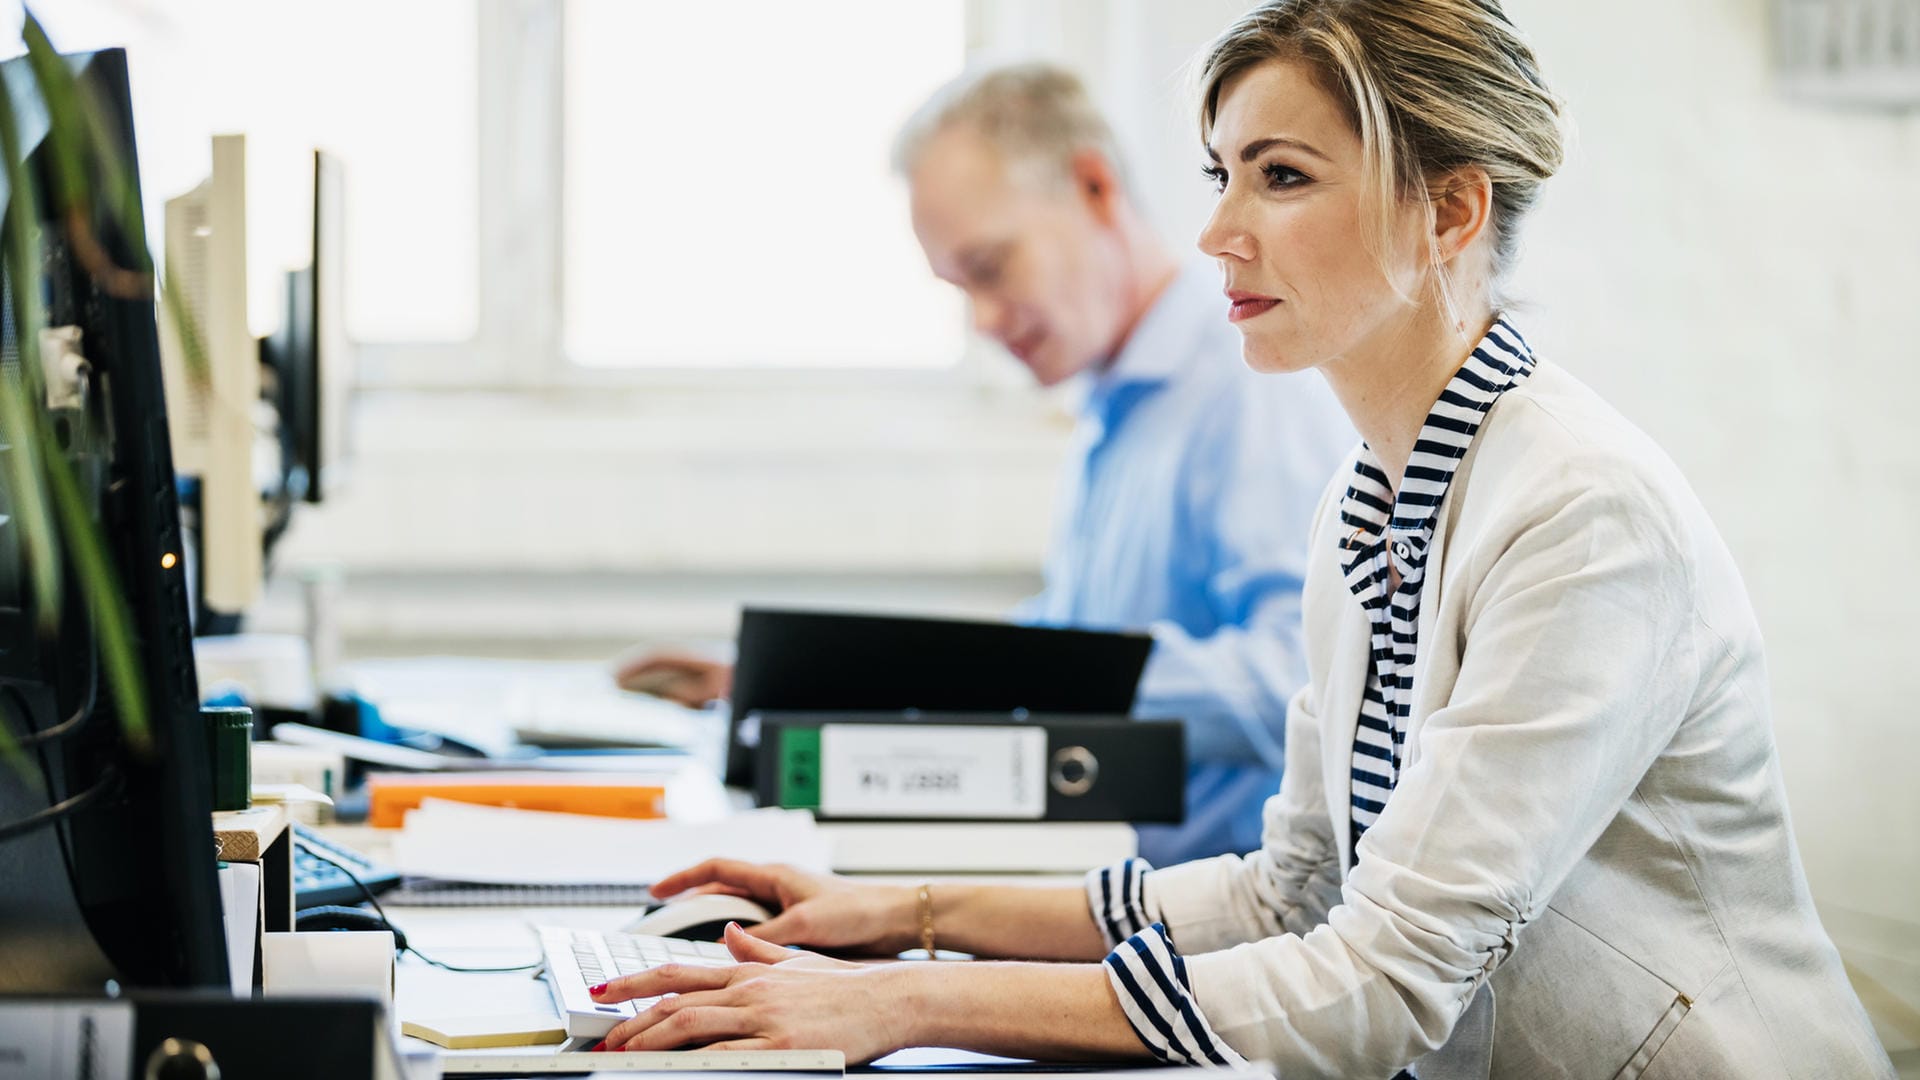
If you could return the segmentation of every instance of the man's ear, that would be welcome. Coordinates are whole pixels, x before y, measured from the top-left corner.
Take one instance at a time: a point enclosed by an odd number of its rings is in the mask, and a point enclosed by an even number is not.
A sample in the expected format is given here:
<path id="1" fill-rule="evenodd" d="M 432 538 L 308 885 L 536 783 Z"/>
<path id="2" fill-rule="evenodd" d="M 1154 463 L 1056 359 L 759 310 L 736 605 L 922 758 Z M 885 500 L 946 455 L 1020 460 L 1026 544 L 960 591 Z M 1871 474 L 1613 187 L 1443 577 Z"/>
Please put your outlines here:
<path id="1" fill-rule="evenodd" d="M 1467 167 L 1454 170 L 1438 178 L 1429 188 L 1434 210 L 1434 247 L 1442 263 L 1450 263 L 1490 229 L 1493 206 L 1492 184 L 1489 175 L 1480 167 Z"/>
<path id="2" fill-rule="evenodd" d="M 1076 196 L 1102 224 L 1111 224 L 1117 219 L 1123 198 L 1117 174 L 1112 162 L 1103 154 L 1093 149 L 1083 149 L 1075 152 L 1070 161 L 1070 179 Z"/>

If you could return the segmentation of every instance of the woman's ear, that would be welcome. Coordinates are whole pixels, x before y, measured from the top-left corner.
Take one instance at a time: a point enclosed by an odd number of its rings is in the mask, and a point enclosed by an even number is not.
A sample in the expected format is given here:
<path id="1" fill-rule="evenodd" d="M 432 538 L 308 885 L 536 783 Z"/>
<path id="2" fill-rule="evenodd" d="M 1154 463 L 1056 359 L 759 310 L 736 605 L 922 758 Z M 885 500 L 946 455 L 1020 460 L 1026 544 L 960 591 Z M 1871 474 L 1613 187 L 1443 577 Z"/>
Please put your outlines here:
<path id="1" fill-rule="evenodd" d="M 1433 206 L 1434 249 L 1443 264 L 1452 262 L 1489 229 L 1493 207 L 1492 183 L 1487 173 L 1479 167 L 1467 167 L 1445 174 L 1430 189 Z"/>

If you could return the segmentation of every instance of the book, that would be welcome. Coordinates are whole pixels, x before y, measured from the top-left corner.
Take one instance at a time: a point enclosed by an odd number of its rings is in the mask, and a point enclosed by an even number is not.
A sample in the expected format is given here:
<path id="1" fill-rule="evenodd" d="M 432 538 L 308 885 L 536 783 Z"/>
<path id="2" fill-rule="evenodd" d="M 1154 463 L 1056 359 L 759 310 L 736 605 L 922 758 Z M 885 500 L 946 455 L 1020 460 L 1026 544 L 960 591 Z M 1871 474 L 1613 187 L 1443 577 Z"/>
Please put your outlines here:
<path id="1" fill-rule="evenodd" d="M 659 819 L 666 815 L 666 789 L 657 775 L 644 778 L 621 774 L 569 773 L 489 773 L 375 774 L 369 778 L 369 824 L 382 828 L 401 828 L 408 811 L 418 809 L 424 800 L 433 799 L 479 805 L 629 819 Z"/>

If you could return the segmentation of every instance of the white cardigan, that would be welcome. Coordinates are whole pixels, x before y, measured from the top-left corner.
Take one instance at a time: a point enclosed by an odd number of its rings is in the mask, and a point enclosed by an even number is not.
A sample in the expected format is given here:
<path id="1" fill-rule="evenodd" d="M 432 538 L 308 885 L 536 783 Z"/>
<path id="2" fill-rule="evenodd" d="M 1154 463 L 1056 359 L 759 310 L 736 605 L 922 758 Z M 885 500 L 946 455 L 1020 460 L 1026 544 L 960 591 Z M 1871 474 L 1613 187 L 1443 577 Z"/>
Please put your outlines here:
<path id="1" fill-rule="evenodd" d="M 1276 1063 L 1281 1076 L 1386 1077 L 1411 1061 L 1418 1077 L 1892 1077 L 1892 1071 L 1816 915 L 1791 835 L 1771 730 L 1759 629 L 1731 556 L 1677 468 L 1650 440 L 1564 371 L 1545 363 L 1495 403 L 1442 503 L 1426 570 L 1404 767 L 1386 810 L 1361 841 L 1358 864 L 1348 847 L 1349 767 L 1367 665 L 1370 626 L 1338 567 L 1339 505 L 1353 459 L 1329 487 L 1316 516 L 1304 602 L 1309 684 L 1291 703 L 1285 782 L 1266 808 L 1264 850 L 1150 872 L 1144 899 L 1185 957 L 1194 993 L 1211 1028 L 1244 1057 Z"/>

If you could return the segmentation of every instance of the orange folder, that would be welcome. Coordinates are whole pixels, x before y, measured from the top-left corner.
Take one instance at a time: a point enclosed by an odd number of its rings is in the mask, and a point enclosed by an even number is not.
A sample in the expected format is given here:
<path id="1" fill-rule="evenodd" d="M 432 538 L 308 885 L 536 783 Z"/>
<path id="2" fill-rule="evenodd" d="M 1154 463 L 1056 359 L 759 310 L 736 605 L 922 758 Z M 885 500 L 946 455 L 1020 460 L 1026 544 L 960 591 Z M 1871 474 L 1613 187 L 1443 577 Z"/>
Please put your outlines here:
<path id="1" fill-rule="evenodd" d="M 655 819 L 665 817 L 665 788 L 656 784 L 636 783 L 633 778 L 587 774 L 543 774 L 458 773 L 452 774 L 375 774 L 368 781 L 371 802 L 368 823 L 375 827 L 399 828 L 406 813 L 428 798 L 494 806 L 632 819 Z"/>

